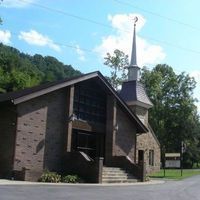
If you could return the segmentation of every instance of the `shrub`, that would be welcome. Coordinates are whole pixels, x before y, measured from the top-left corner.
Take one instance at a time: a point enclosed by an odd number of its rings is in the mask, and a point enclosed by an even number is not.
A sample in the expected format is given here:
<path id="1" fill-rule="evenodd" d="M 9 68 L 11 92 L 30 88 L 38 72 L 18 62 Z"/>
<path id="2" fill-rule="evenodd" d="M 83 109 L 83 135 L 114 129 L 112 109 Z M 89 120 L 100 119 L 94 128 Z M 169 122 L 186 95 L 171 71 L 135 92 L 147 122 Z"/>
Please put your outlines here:
<path id="1" fill-rule="evenodd" d="M 41 176 L 39 180 L 41 182 L 47 182 L 56 183 L 61 182 L 61 175 L 60 175 L 55 172 L 45 171 Z"/>
<path id="2" fill-rule="evenodd" d="M 62 182 L 67 183 L 76 183 L 80 181 L 80 178 L 76 175 L 67 175 L 62 177 Z"/>

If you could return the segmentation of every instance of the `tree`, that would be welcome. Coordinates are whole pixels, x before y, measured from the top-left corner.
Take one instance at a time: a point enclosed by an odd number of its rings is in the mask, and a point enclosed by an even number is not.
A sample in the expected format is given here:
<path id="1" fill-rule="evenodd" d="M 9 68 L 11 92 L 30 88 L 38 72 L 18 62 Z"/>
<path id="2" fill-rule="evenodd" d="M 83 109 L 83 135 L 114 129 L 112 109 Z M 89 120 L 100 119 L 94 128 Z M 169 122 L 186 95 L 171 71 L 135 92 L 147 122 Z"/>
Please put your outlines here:
<path id="1" fill-rule="evenodd" d="M 44 57 L 40 55 L 30 56 L 26 54 L 20 52 L 16 49 L 11 47 L 6 46 L 0 43 L 0 93 L 8 92 L 26 88 L 38 85 L 49 81 L 53 81 L 74 76 L 82 74 L 79 71 L 75 70 L 69 65 L 65 65 L 57 60 L 58 59 L 48 56 Z"/>
<path id="2" fill-rule="evenodd" d="M 117 49 L 115 51 L 114 49 L 114 54 L 112 55 L 109 53 L 106 54 L 108 55 L 104 58 L 105 60 L 104 64 L 111 68 L 111 75 L 109 79 L 108 79 L 111 84 L 113 87 L 113 88 L 117 90 L 118 88 L 127 77 L 127 75 L 125 71 L 125 68 L 128 67 L 129 62 L 128 59 L 128 55 L 127 55 L 123 52 Z"/>
<path id="3" fill-rule="evenodd" d="M 197 109 L 195 105 L 195 100 L 193 97 L 193 91 L 196 85 L 196 81 L 187 74 L 183 73 L 176 75 L 171 67 L 167 65 L 158 65 L 151 71 L 143 68 L 141 80 L 146 87 L 147 93 L 154 105 L 154 106 L 149 112 L 149 119 L 150 123 L 154 130 L 162 146 L 165 146 L 167 152 L 180 152 L 180 146 L 181 140 L 188 144 L 188 152 L 191 148 L 191 153 L 195 148 L 199 148 L 194 141 L 199 141 L 200 124 Z M 191 160 L 193 158 L 190 156 Z"/>

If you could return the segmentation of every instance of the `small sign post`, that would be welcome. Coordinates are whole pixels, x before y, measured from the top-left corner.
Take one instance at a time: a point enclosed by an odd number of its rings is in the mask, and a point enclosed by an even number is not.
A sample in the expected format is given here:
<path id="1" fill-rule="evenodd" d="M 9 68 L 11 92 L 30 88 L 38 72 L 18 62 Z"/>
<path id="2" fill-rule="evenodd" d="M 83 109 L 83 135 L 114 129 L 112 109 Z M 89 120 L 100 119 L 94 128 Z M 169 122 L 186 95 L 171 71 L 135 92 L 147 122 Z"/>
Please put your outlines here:
<path id="1" fill-rule="evenodd" d="M 165 161 L 166 159 L 165 163 L 165 167 L 168 168 L 180 168 L 181 166 L 180 157 L 181 157 L 180 153 L 165 153 Z"/>
<path id="2" fill-rule="evenodd" d="M 183 174 L 183 154 L 186 150 L 186 147 L 184 142 L 182 140 L 181 142 L 181 177 Z"/>
<path id="3" fill-rule="evenodd" d="M 164 174 L 165 177 L 165 169 L 168 168 L 179 168 L 180 170 L 181 166 L 181 154 L 179 153 L 165 153 L 165 158 L 164 156 L 165 161 Z"/>

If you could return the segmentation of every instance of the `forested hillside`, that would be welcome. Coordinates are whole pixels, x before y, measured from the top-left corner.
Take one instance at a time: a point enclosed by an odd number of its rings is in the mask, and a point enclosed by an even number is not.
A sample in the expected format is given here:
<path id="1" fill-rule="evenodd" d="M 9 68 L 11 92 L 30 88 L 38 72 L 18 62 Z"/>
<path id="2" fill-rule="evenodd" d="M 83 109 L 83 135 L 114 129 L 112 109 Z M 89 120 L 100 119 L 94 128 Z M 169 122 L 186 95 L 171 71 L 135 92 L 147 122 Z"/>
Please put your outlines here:
<path id="1" fill-rule="evenodd" d="M 0 43 L 0 93 L 3 93 L 13 91 L 30 87 L 41 84 L 46 82 L 53 81 L 69 77 L 80 75 L 81 73 L 80 71 L 76 70 L 70 65 L 65 65 L 61 62 L 59 62 L 56 58 L 49 56 L 44 57 L 38 54 L 31 56 L 27 54 L 22 53 L 18 50 L 14 48 L 4 45 Z"/>

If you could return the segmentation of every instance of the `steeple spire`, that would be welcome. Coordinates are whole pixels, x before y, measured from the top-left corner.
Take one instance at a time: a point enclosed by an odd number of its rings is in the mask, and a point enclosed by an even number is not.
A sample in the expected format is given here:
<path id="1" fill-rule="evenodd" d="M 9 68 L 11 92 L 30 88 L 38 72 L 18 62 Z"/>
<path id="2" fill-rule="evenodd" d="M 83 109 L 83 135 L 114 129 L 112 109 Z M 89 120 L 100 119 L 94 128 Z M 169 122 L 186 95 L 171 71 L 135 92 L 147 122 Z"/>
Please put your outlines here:
<path id="1" fill-rule="evenodd" d="M 140 69 L 137 64 L 137 60 L 136 47 L 136 22 L 138 21 L 138 17 L 135 17 L 134 20 L 134 27 L 133 36 L 132 49 L 131 60 L 130 64 L 128 68 L 128 81 L 137 80 L 139 80 L 139 71 Z"/>

